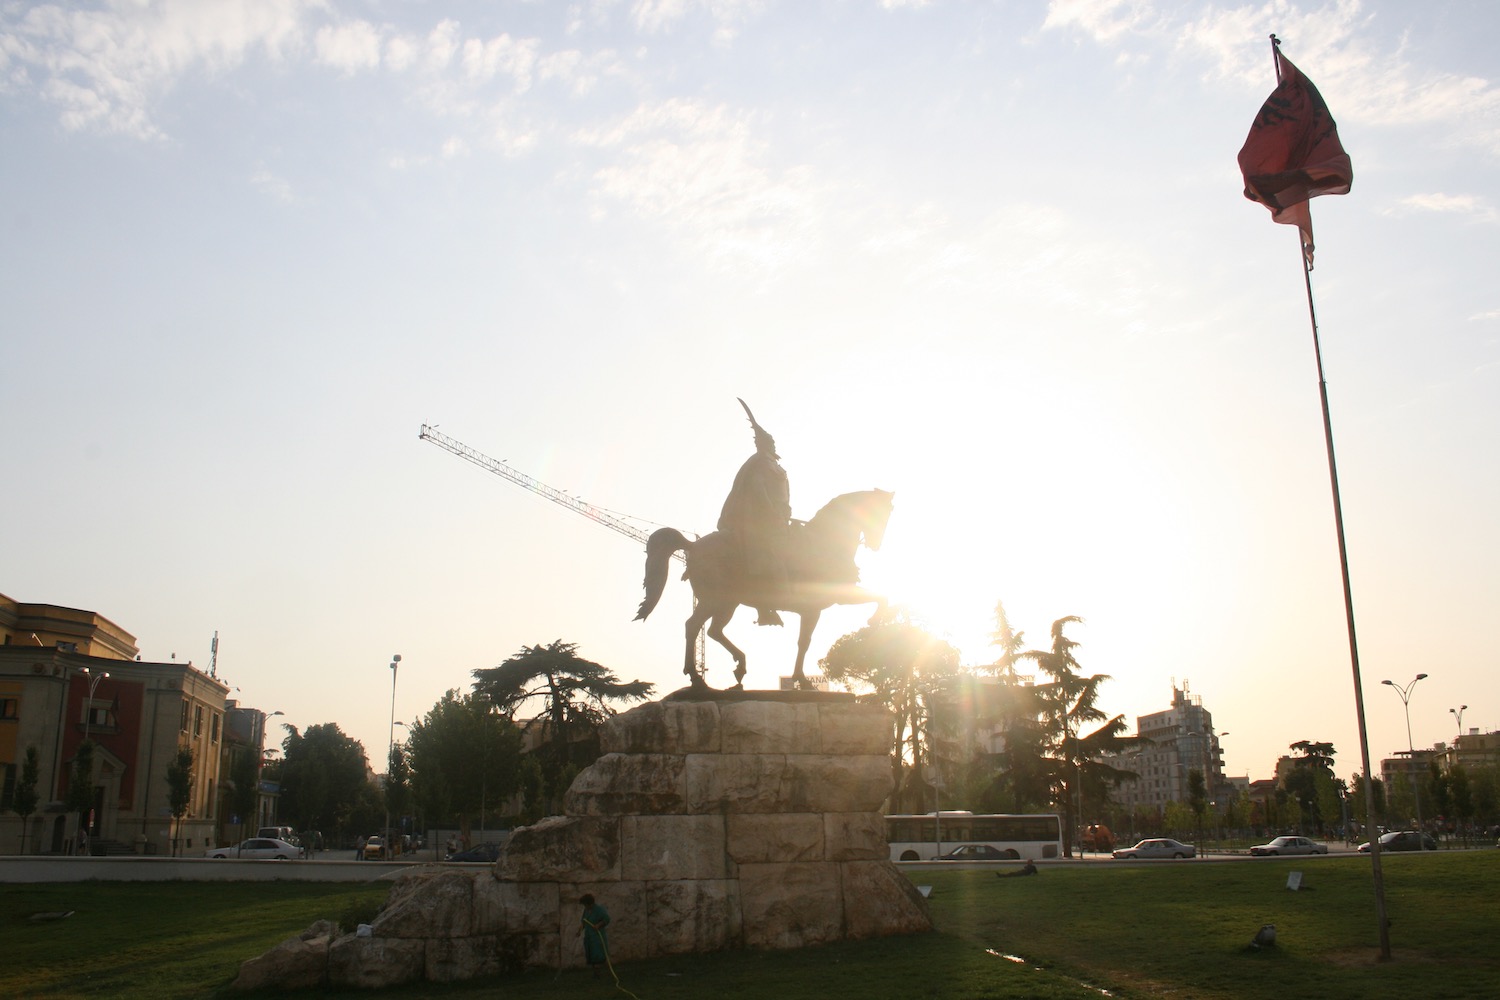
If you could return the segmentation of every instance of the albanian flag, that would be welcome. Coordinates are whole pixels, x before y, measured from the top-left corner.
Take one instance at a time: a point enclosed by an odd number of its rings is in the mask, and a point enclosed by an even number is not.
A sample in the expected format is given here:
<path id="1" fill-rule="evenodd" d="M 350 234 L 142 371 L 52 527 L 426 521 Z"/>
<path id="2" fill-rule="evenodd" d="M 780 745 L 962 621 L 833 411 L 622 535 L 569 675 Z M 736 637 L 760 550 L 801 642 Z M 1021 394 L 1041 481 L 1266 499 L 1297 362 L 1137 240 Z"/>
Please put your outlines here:
<path id="1" fill-rule="evenodd" d="M 1339 139 L 1335 123 L 1324 100 L 1312 82 L 1275 48 L 1280 82 L 1259 111 L 1237 159 L 1244 177 L 1246 197 L 1268 206 L 1276 223 L 1297 225 L 1301 231 L 1304 253 L 1310 267 L 1313 249 L 1312 228 L 1308 199 L 1322 194 L 1347 194 L 1352 184 L 1352 164 Z"/>

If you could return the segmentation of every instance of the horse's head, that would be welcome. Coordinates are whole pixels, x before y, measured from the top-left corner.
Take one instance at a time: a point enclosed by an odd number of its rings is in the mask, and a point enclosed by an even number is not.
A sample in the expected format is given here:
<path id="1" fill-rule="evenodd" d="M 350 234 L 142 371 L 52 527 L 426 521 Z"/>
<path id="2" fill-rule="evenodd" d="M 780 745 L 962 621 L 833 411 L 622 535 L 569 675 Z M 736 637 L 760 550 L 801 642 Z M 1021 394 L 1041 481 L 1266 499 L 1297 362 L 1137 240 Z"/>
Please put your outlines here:
<path id="1" fill-rule="evenodd" d="M 864 499 L 859 508 L 859 520 L 865 546 L 873 551 L 878 550 L 883 542 L 883 536 L 890 516 L 893 510 L 893 493 L 877 489 L 861 495 Z"/>
<path id="2" fill-rule="evenodd" d="M 848 556 L 852 556 L 854 548 L 862 541 L 870 550 L 878 550 L 882 543 L 885 529 L 892 510 L 893 493 L 877 489 L 840 495 L 820 509 L 808 524 L 808 530 L 837 546 L 848 545 Z"/>

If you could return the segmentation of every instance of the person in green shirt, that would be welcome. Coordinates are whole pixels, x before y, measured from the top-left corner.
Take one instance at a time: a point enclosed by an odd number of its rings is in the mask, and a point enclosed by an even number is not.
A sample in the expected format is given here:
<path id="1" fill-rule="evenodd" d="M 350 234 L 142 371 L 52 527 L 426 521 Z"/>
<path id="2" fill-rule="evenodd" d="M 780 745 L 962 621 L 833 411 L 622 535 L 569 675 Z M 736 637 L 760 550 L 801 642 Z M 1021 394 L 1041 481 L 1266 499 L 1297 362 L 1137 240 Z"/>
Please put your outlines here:
<path id="1" fill-rule="evenodd" d="M 608 963 L 608 951 L 607 928 L 611 918 L 606 909 L 598 903 L 591 894 L 586 894 L 578 900 L 584 909 L 581 920 L 580 932 L 583 940 L 586 962 L 592 968 L 595 979 L 600 976 L 600 967 Z"/>

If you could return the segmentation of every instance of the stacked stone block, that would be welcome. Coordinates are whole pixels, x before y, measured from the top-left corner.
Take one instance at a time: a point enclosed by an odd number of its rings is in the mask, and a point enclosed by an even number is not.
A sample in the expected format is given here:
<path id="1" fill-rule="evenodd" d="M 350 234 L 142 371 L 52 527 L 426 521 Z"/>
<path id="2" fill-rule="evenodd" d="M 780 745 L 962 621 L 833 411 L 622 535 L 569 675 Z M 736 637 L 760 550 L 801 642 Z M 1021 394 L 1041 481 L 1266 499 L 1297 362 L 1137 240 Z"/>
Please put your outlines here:
<path id="1" fill-rule="evenodd" d="M 381 986 L 418 980 L 451 981 L 535 966 L 554 968 L 582 965 L 578 897 L 591 893 L 611 911 L 610 954 L 615 961 L 732 948 L 796 948 L 842 940 L 930 930 L 925 901 L 889 862 L 880 809 L 890 790 L 890 720 L 881 709 L 857 704 L 846 695 L 751 693 L 651 703 L 610 719 L 602 734 L 603 757 L 579 775 L 564 798 L 564 814 L 515 831 L 493 872 L 474 874 L 435 867 L 403 878 L 366 936 L 347 935 L 328 944 L 327 980 L 334 985 Z M 256 988 L 273 983 L 242 974 L 243 986 Z M 298 938 L 297 954 L 307 955 L 306 938 Z"/>

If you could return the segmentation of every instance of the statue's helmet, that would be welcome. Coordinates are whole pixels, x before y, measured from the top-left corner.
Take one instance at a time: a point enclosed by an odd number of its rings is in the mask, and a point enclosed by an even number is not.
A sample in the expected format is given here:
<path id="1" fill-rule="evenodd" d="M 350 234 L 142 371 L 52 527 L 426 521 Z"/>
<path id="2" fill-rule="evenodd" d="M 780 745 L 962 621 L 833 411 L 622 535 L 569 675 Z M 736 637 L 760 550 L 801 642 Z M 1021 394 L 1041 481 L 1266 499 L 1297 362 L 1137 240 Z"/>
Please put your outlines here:
<path id="1" fill-rule="evenodd" d="M 759 425 L 750 409 L 743 399 L 736 397 L 744 409 L 752 426 L 757 453 L 764 454 L 774 459 L 781 457 L 776 453 L 774 439 L 772 435 Z"/>

